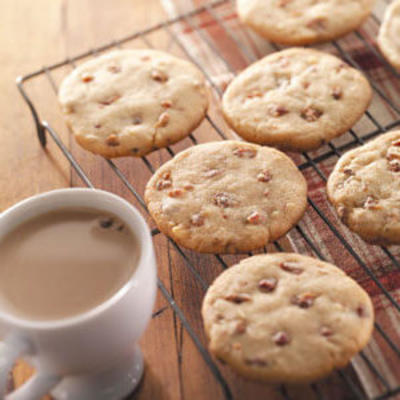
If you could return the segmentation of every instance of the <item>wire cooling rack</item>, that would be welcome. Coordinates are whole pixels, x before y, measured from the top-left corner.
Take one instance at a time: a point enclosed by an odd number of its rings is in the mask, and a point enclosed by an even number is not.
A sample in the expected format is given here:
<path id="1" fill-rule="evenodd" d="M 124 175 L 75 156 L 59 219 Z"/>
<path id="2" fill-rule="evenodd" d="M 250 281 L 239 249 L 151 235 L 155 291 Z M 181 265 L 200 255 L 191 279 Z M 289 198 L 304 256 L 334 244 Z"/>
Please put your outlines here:
<path id="1" fill-rule="evenodd" d="M 77 160 L 54 127 L 39 116 L 39 107 L 33 100 L 26 86 L 26 82 L 41 77 L 47 80 L 56 95 L 57 85 L 54 74 L 66 68 L 74 68 L 77 63 L 110 49 L 140 43 L 139 47 L 152 47 L 151 36 L 156 33 L 162 33 L 190 60 L 202 70 L 212 88 L 217 99 L 221 96 L 222 90 L 205 66 L 191 53 L 181 35 L 176 34 L 175 27 L 183 22 L 223 64 L 232 75 L 237 72 L 228 58 L 222 54 L 204 32 L 204 27 L 199 22 L 199 18 L 205 16 L 227 35 L 235 46 L 245 55 L 248 64 L 257 58 L 233 33 L 226 17 L 227 11 L 232 14 L 234 5 L 231 0 L 216 0 L 206 5 L 138 32 L 52 65 L 47 66 L 17 79 L 17 85 L 33 116 L 41 145 L 45 147 L 49 137 L 57 145 L 85 186 L 95 188 L 84 169 Z M 331 159 L 336 160 L 343 152 L 400 124 L 400 107 L 383 91 L 378 79 L 367 73 L 377 101 L 383 103 L 391 116 L 390 123 L 383 124 L 371 111 L 367 111 L 364 117 L 371 128 L 361 134 L 352 129 L 340 143 L 331 142 L 326 144 L 321 151 L 301 154 L 301 161 L 297 163 L 301 171 L 314 173 L 320 181 L 326 182 L 326 172 L 322 166 L 323 162 Z M 184 328 L 190 336 L 199 353 L 221 388 L 221 398 L 230 399 L 237 398 L 226 378 L 207 350 L 200 325 L 190 321 L 183 307 L 177 304 L 174 293 L 159 278 L 158 287 Z M 361 272 L 365 274 L 396 313 L 400 313 L 400 306 L 380 278 L 378 273 L 353 249 L 352 245 L 313 198 L 308 198 L 310 212 L 315 219 L 326 228 L 330 236 L 328 240 L 336 240 L 354 261 Z M 361 352 L 360 358 L 380 389 L 374 400 L 394 398 L 400 393 L 400 387 L 392 387 L 387 376 L 365 352 Z M 209 285 L 186 250 L 181 249 L 173 240 L 167 239 L 182 260 L 190 274 L 204 292 Z M 346 388 L 346 398 L 363 399 L 367 398 L 354 374 L 340 370 L 336 372 L 337 378 Z M 110 169 L 136 199 L 146 214 L 147 208 L 138 190 L 121 168 L 113 160 L 104 160 Z M 319 258 L 324 259 L 321 243 L 316 242 L 300 223 L 293 229 L 292 234 L 304 244 L 305 248 Z M 374 61 L 385 67 L 386 72 L 394 78 L 399 78 L 396 72 L 383 58 L 360 30 L 352 34 L 374 56 Z M 375 324 L 375 334 L 385 345 L 390 357 L 400 363 L 400 349 L 377 320 Z M 362 69 L 356 56 L 348 51 L 341 41 L 330 42 L 330 49 L 356 68 Z M 226 139 L 233 136 L 221 127 L 221 123 L 208 112 L 204 124 L 208 124 L 219 139 Z M 399 257 L 385 246 L 379 249 L 398 273 L 400 268 Z M 320 399 L 331 398 L 325 396 L 318 383 L 310 385 L 310 398 Z M 214 255 L 211 259 L 223 268 L 228 268 L 228 262 L 224 256 Z M 295 399 L 283 384 L 277 389 L 283 399 Z M 142 161 L 152 174 L 156 168 L 150 157 L 143 157 Z M 197 130 L 189 136 L 190 145 L 198 143 Z M 375 24 L 377 29 L 380 23 L 379 17 L 373 15 L 368 23 Z M 273 251 L 283 251 L 281 241 L 275 241 Z M 166 150 L 170 158 L 174 156 L 175 151 L 169 146 Z M 151 233 L 155 236 L 160 234 L 159 229 L 153 229 Z M 277 46 L 271 45 L 273 50 L 279 50 Z M 159 310 L 154 316 L 163 311 Z"/>

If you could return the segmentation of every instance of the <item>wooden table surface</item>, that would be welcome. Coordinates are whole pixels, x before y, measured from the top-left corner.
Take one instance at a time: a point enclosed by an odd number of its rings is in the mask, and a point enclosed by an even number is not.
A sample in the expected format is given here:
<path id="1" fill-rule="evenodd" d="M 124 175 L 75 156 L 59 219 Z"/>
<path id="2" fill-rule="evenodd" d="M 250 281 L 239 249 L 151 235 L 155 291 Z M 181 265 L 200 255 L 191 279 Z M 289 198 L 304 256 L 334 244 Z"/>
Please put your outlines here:
<path id="1" fill-rule="evenodd" d="M 99 45 L 161 20 L 165 16 L 158 0 L 38 0 L 34 1 L 22 0 L 2 0 L 0 4 L 1 19 L 0 32 L 1 73 L 0 80 L 1 112 L 0 135 L 2 142 L 0 149 L 0 210 L 3 210 L 18 201 L 40 192 L 70 185 L 67 165 L 61 162 L 60 168 L 54 168 L 54 159 L 42 151 L 36 140 L 32 118 L 15 85 L 15 77 L 36 70 L 43 65 L 56 62 L 94 46 Z M 39 94 L 40 100 L 44 102 L 53 100 Z"/>
<path id="2" fill-rule="evenodd" d="M 0 7 L 1 18 L 0 31 L 1 72 L 0 81 L 1 110 L 0 133 L 0 211 L 29 196 L 56 188 L 83 185 L 54 144 L 50 142 L 46 150 L 42 149 L 38 142 L 32 118 L 15 85 L 16 77 L 65 58 L 120 37 L 166 18 L 158 0 L 2 0 Z M 147 366 L 144 381 L 134 398 L 143 399 L 223 399 L 222 392 L 188 335 L 160 293 L 155 309 L 163 312 L 152 320 L 142 340 L 142 346 Z M 181 259 L 162 236 L 158 235 L 155 240 L 160 276 L 169 291 L 174 293 L 177 302 L 182 308 L 204 343 L 199 311 L 204 291 L 187 271 Z M 59 113 L 55 100 L 47 82 L 35 82 L 29 87 L 40 107 L 85 169 L 96 186 L 116 193 L 135 203 L 133 197 L 110 172 L 104 161 L 84 152 L 71 140 Z M 236 377 L 225 367 L 221 367 L 225 376 L 238 399 L 270 399 L 281 398 L 275 389 L 247 382 Z M 118 165 L 141 192 L 151 174 L 139 160 L 118 160 Z M 221 272 L 221 268 L 211 263 L 209 257 L 189 254 L 202 273 L 203 278 L 209 283 Z M 19 362 L 14 371 L 14 386 L 20 386 L 33 371 L 25 363 Z M 332 377 L 326 384 L 332 399 L 346 398 L 344 392 Z M 170 44 L 167 37 L 155 35 L 152 39 L 155 46 L 169 50 Z M 311 399 L 309 388 L 295 388 L 293 398 Z M 197 136 L 201 142 L 217 138 L 207 128 L 202 128 Z M 167 159 L 167 153 L 162 151 L 150 157 L 156 167 Z M 56 79 L 61 80 L 68 71 L 62 70 Z M 189 144 L 184 142 L 175 149 Z"/>

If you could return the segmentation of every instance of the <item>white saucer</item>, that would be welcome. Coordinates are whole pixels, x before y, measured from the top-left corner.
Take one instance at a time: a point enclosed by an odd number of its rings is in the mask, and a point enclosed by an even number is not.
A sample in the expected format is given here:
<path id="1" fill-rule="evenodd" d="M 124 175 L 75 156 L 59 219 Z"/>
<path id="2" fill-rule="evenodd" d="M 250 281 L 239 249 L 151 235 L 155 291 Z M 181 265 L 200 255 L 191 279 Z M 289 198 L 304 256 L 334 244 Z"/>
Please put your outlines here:
<path id="1" fill-rule="evenodd" d="M 132 356 L 125 360 L 120 365 L 115 367 L 110 371 L 103 372 L 95 375 L 88 375 L 72 377 L 66 377 L 52 390 L 51 395 L 57 400 L 122 400 L 135 390 L 142 378 L 144 366 L 142 353 L 138 345 L 135 350 Z"/>

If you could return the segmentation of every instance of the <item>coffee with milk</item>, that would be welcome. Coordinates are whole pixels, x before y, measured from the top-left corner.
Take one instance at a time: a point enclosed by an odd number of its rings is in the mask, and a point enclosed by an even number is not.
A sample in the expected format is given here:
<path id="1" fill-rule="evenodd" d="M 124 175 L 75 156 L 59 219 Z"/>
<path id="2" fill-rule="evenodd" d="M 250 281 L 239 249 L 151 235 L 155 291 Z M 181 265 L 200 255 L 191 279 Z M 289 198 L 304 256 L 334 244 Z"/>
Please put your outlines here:
<path id="1" fill-rule="evenodd" d="M 0 309 L 21 318 L 31 320 L 56 320 L 71 317 L 85 312 L 99 305 L 114 295 L 133 276 L 140 254 L 140 247 L 134 233 L 116 216 L 92 209 L 71 208 L 51 212 L 37 216 L 23 223 L 7 234 L 0 242 Z"/>

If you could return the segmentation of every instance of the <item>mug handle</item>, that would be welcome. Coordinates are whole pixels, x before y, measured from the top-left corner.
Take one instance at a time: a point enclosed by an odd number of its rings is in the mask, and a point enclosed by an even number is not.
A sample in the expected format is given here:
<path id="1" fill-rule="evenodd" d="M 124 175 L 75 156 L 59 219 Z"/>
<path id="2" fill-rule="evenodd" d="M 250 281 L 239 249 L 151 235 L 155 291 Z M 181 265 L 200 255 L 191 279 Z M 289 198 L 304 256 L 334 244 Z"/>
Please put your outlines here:
<path id="1" fill-rule="evenodd" d="M 0 399 L 9 400 L 37 400 L 48 393 L 62 378 L 47 373 L 41 372 L 36 373 L 31 379 L 18 389 L 6 396 L 7 385 L 9 374 L 18 358 L 24 355 L 31 353 L 31 347 L 28 341 L 20 336 L 10 335 L 4 341 L 2 347 L 0 347 Z"/>

